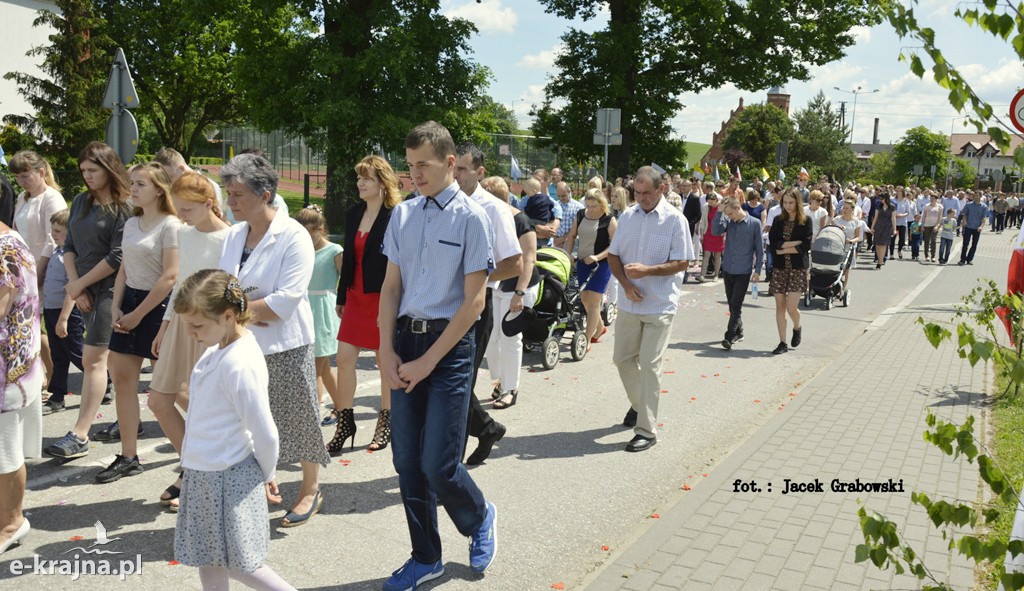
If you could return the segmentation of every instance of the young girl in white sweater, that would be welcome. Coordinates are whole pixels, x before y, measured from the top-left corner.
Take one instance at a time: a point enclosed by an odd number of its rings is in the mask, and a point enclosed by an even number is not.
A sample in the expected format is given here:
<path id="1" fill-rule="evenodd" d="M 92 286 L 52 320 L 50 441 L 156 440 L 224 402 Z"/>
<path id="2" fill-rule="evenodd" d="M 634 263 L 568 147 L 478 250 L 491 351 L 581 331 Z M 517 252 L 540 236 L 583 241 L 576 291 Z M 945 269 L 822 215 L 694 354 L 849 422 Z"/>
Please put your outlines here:
<path id="1" fill-rule="evenodd" d="M 222 270 L 201 270 L 184 281 L 174 301 L 174 311 L 182 317 L 191 338 L 208 347 L 196 364 L 189 383 L 190 405 L 180 459 L 185 470 L 175 535 L 175 559 L 184 564 L 197 567 L 204 590 L 228 590 L 230 577 L 252 588 L 275 590 L 295 589 L 265 564 L 270 538 L 267 501 L 281 502 L 274 476 L 279 450 L 278 433 L 269 407 L 267 370 L 259 344 L 245 326 L 250 318 L 247 299 L 237 279 Z"/>

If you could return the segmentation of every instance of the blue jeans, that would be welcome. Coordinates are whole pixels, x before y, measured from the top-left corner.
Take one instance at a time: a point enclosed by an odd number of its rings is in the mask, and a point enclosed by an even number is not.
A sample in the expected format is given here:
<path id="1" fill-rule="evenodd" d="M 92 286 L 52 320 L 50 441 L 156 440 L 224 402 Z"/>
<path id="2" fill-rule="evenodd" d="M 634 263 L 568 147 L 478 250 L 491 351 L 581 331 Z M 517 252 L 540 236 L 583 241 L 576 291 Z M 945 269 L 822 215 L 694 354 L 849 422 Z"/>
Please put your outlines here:
<path id="1" fill-rule="evenodd" d="M 74 364 L 79 370 L 83 370 L 82 361 L 84 320 L 77 308 L 73 309 L 67 323 L 67 336 L 63 338 L 56 336 L 56 326 L 61 310 L 60 308 L 43 308 L 43 318 L 47 333 L 46 337 L 50 347 L 53 370 L 47 389 L 51 394 L 50 399 L 56 402 L 63 402 L 68 390 L 68 383 L 69 365 Z"/>
<path id="2" fill-rule="evenodd" d="M 951 238 L 944 238 L 944 237 L 940 239 L 939 258 L 939 263 L 944 263 L 948 262 L 951 252 L 954 240 Z"/>
<path id="3" fill-rule="evenodd" d="M 460 533 L 468 537 L 481 526 L 486 515 L 485 498 L 461 461 L 463 452 L 473 369 L 474 345 L 473 335 L 472 330 L 462 337 L 437 365 L 429 376 L 417 385 L 411 393 L 393 389 L 391 416 L 393 463 L 399 478 L 399 487 L 405 509 L 412 545 L 412 559 L 424 564 L 431 564 L 442 558 L 442 547 L 438 531 L 437 502 L 441 502 Z M 401 361 L 412 361 L 422 356 L 442 333 L 416 334 L 399 329 L 395 337 L 395 350 Z"/>
<path id="4" fill-rule="evenodd" d="M 972 262 L 975 254 L 980 236 L 980 229 L 972 229 L 965 226 L 963 229 L 963 238 L 960 262 Z"/>

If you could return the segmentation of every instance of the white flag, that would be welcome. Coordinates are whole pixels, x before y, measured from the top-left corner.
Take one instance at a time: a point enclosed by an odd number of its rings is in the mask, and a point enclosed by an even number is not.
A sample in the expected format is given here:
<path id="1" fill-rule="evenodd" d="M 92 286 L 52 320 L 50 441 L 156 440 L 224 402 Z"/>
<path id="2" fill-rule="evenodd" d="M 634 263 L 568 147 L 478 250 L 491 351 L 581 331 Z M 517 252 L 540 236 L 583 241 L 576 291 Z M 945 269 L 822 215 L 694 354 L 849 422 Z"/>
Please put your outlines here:
<path id="1" fill-rule="evenodd" d="M 514 181 L 518 181 L 522 175 L 521 169 L 517 161 L 514 156 L 511 156 L 511 166 L 510 173 Z"/>

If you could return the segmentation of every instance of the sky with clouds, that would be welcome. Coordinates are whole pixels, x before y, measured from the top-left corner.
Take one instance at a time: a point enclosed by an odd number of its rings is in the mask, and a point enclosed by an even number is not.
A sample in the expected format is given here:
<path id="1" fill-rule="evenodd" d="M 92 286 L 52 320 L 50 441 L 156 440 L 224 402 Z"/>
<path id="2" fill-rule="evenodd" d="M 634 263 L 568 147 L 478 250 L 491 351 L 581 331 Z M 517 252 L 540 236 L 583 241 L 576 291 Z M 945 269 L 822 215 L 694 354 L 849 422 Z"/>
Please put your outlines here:
<path id="1" fill-rule="evenodd" d="M 812 69 L 812 78 L 806 82 L 788 82 L 785 87 L 791 97 L 791 111 L 803 107 L 821 89 L 837 109 L 840 101 L 847 101 L 847 123 L 853 118 L 853 95 L 833 89 L 863 89 L 857 99 L 853 136 L 854 143 L 871 142 L 874 118 L 879 118 L 879 138 L 882 143 L 896 142 L 908 128 L 921 125 L 946 135 L 953 131 L 973 132 L 974 128 L 965 128 L 946 98 L 946 92 L 928 77 L 919 80 L 898 57 L 902 46 L 904 53 L 913 53 L 912 42 L 902 43 L 887 23 L 870 28 L 861 27 L 856 30 L 857 42 L 840 61 Z M 495 76 L 488 93 L 497 101 L 513 108 L 522 128 L 528 128 L 530 104 L 540 104 L 547 79 L 558 74 L 552 63 L 561 46 L 561 37 L 570 27 L 592 32 L 605 26 L 609 14 L 605 11 L 591 22 L 571 22 L 546 13 L 537 0 L 442 0 L 442 12 L 472 21 L 480 31 L 470 41 L 476 61 L 490 68 Z M 1024 68 L 1007 44 L 954 18 L 955 0 L 920 0 L 916 10 L 920 24 L 935 28 L 937 41 L 950 63 L 958 67 L 974 87 L 998 112 L 1005 114 L 1013 96 L 1024 82 Z M 728 83 L 721 88 L 694 93 L 689 89 L 680 89 L 685 107 L 672 121 L 676 134 L 690 141 L 707 143 L 742 97 L 746 105 L 764 102 L 766 91 L 744 93 Z"/>

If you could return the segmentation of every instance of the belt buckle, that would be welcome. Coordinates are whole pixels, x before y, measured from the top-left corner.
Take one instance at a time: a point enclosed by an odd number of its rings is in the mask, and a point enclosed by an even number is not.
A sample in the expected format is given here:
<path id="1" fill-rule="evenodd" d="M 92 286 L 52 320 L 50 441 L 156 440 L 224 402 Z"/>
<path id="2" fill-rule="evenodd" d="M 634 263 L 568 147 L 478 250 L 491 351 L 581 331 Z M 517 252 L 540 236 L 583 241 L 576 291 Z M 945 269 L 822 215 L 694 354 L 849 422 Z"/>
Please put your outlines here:
<path id="1" fill-rule="evenodd" d="M 427 333 L 428 325 L 428 321 L 424 319 L 412 319 L 410 323 L 410 331 L 415 334 L 423 334 Z"/>

